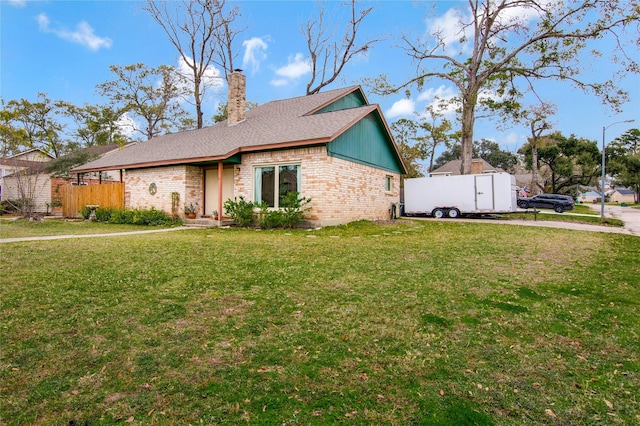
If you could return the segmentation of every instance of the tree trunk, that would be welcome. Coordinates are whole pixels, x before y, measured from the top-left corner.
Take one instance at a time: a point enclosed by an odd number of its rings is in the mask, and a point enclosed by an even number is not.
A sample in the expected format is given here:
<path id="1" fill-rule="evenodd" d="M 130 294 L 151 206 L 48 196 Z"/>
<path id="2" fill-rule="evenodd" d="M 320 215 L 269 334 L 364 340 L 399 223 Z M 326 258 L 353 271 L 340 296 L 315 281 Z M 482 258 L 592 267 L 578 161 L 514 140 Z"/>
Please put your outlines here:
<path id="1" fill-rule="evenodd" d="M 461 151 L 461 174 L 471 174 L 471 166 L 473 154 L 473 134 L 475 115 L 474 111 L 475 107 L 475 101 L 467 99 L 463 106 L 462 117 L 462 128 Z"/>
<path id="2" fill-rule="evenodd" d="M 197 124 L 197 129 L 203 129 L 203 121 L 202 102 L 201 95 L 200 91 L 201 79 L 196 70 L 197 65 L 194 59 L 194 96 L 196 112 Z"/>
<path id="3" fill-rule="evenodd" d="M 538 173 L 538 160 L 537 141 L 534 141 L 531 146 L 532 150 L 532 179 L 531 183 L 532 195 L 537 195 L 540 188 L 537 181 Z"/>
<path id="4" fill-rule="evenodd" d="M 430 174 L 433 169 L 433 167 L 435 152 L 435 144 L 431 152 L 429 166 L 428 171 Z"/>

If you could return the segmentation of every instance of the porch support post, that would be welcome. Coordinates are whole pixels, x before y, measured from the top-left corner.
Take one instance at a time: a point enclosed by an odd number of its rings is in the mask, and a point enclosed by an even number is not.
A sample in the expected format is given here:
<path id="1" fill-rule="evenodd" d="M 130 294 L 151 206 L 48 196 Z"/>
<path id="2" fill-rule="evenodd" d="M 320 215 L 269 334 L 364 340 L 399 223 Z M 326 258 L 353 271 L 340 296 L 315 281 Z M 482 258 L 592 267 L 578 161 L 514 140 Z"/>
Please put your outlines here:
<path id="1" fill-rule="evenodd" d="M 223 212 L 222 208 L 223 204 L 223 199 L 222 201 L 223 195 L 222 193 L 223 189 L 223 161 L 218 161 L 218 196 L 217 205 L 218 217 L 218 221 L 221 221 Z"/>

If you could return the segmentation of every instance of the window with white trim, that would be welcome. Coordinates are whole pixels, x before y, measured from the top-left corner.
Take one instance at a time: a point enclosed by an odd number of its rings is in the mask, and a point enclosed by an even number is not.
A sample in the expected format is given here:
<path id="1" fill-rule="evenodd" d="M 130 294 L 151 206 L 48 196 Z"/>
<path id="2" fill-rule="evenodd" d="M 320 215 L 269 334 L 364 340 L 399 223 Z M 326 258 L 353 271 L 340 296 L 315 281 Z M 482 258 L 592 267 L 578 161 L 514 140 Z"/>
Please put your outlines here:
<path id="1" fill-rule="evenodd" d="M 300 184 L 301 180 L 301 166 L 298 164 L 289 164 L 287 165 L 279 165 L 255 167 L 255 181 L 254 200 L 257 202 L 264 202 L 270 207 L 279 208 L 281 201 L 286 194 L 290 192 L 301 192 Z"/>

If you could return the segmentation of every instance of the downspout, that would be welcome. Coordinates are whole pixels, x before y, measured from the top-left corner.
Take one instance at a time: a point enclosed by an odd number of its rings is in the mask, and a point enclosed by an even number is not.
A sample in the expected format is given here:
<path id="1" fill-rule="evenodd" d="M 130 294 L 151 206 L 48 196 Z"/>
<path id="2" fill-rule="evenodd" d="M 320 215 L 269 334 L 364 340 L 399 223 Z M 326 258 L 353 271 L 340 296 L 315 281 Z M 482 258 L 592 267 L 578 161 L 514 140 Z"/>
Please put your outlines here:
<path id="1" fill-rule="evenodd" d="M 222 190 L 223 192 L 223 162 L 219 160 L 218 165 L 218 198 L 217 203 L 218 219 L 219 223 L 222 219 L 223 197 Z"/>

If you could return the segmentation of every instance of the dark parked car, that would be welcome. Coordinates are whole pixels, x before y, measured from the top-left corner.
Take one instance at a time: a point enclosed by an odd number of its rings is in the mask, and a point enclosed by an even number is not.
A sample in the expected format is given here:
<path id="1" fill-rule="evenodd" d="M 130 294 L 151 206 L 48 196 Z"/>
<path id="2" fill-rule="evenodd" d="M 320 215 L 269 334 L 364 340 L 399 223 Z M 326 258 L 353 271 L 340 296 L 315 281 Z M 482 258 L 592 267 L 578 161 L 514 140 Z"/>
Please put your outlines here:
<path id="1" fill-rule="evenodd" d="M 566 210 L 573 210 L 575 202 L 572 197 L 566 195 L 554 194 L 541 194 L 528 198 L 518 198 L 518 207 L 525 209 L 536 207 L 537 208 L 545 208 L 552 209 L 558 213 L 562 213 Z"/>

